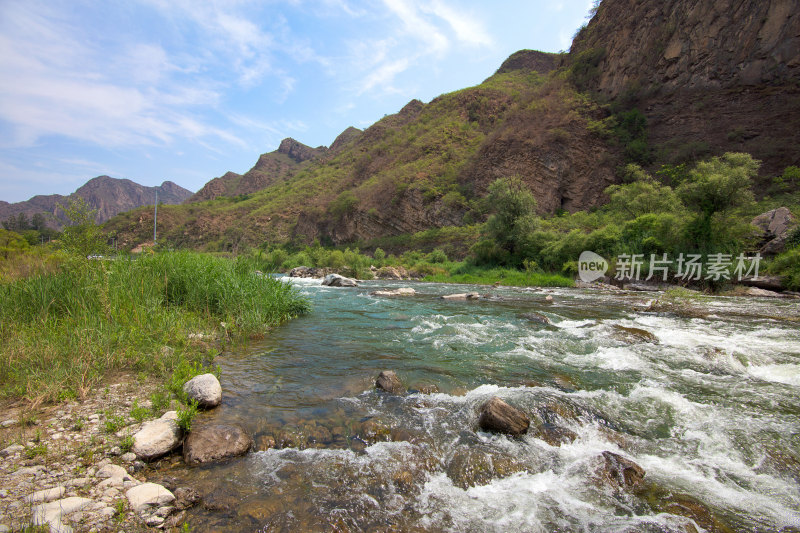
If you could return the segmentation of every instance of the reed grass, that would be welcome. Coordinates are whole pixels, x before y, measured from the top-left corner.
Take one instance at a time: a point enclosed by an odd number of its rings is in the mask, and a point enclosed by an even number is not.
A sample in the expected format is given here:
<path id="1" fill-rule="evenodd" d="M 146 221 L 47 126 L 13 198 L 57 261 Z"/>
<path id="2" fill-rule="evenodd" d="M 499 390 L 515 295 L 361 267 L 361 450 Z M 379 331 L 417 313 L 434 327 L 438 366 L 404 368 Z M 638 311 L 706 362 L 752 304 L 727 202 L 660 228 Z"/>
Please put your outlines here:
<path id="1" fill-rule="evenodd" d="M 121 257 L 111 260 L 88 261 L 77 259 L 66 262 L 58 271 L 0 284 L 0 398 L 17 397 L 36 403 L 83 396 L 106 374 L 113 371 L 132 370 L 168 379 L 174 369 L 186 361 L 199 361 L 209 345 L 196 339 L 223 336 L 228 339 L 257 337 L 266 334 L 268 328 L 307 311 L 308 303 L 290 286 L 256 273 L 251 261 L 226 259 L 192 252 L 164 252 L 139 258 Z"/>

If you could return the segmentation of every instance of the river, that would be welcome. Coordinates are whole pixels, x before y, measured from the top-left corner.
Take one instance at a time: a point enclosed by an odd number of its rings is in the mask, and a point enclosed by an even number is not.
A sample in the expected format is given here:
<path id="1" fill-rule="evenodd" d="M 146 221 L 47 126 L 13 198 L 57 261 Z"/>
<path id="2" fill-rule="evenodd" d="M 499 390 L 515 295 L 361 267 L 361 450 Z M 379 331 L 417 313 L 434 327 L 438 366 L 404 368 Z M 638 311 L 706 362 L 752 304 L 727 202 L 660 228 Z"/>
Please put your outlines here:
<path id="1" fill-rule="evenodd" d="M 800 527 L 800 309 L 798 301 L 711 297 L 695 303 L 703 313 L 654 312 L 647 304 L 659 294 L 615 293 L 574 289 L 532 289 L 373 281 L 356 288 L 323 288 L 318 280 L 295 279 L 291 281 L 313 304 L 313 312 L 272 330 L 267 339 L 219 356 L 224 405 L 197 418 L 193 424 L 240 422 L 255 438 L 258 451 L 227 463 L 191 468 L 177 464 L 163 473 L 198 490 L 205 503 L 187 516 L 194 531 L 693 531 L 774 531 Z M 477 409 L 492 396 L 498 396 L 531 416 L 531 431 L 520 440 L 477 430 Z M 611 486 L 601 477 L 603 451 L 612 451 L 635 462 L 646 471 L 644 482 L 634 490 Z M 374 380 L 380 371 L 390 369 L 414 392 L 397 397 L 374 390 Z M 372 290 L 402 286 L 415 287 L 416 296 L 388 298 L 369 295 Z M 476 301 L 445 301 L 439 295 L 474 290 L 486 296 Z M 541 425 L 572 436 L 562 441 L 542 438 Z M 541 324 L 522 315 L 533 312 L 545 315 L 553 324 Z"/>

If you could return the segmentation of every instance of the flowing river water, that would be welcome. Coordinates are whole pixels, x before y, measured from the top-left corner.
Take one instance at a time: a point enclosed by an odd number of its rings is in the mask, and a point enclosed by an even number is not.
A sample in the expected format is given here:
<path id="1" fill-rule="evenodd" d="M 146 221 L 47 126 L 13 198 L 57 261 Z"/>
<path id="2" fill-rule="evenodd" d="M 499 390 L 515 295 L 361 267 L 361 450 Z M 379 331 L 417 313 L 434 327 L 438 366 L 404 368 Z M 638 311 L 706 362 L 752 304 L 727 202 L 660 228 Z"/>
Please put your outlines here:
<path id="1" fill-rule="evenodd" d="M 177 464 L 166 474 L 198 490 L 204 502 L 187 517 L 194 531 L 702 531 L 800 531 L 800 306 L 797 301 L 714 297 L 697 303 L 703 312 L 652 311 L 647 302 L 659 295 L 566 289 L 495 288 L 421 283 L 365 282 L 358 288 L 323 288 L 319 280 L 295 279 L 291 281 L 313 304 L 313 312 L 272 330 L 267 339 L 219 357 L 224 405 L 197 418 L 194 424 L 239 422 L 256 438 L 256 451 L 226 463 L 190 468 Z M 478 430 L 478 408 L 494 395 L 529 414 L 532 429 L 519 440 Z M 604 450 L 614 452 L 638 464 L 647 472 L 637 488 L 617 487 L 602 476 Z M 411 392 L 397 397 L 374 390 L 374 378 L 384 369 L 394 370 Z M 418 295 L 389 298 L 369 295 L 375 289 L 414 286 Z M 439 295 L 474 290 L 486 296 L 478 301 L 446 301 Z M 524 315 L 533 312 L 547 316 L 550 326 Z"/>

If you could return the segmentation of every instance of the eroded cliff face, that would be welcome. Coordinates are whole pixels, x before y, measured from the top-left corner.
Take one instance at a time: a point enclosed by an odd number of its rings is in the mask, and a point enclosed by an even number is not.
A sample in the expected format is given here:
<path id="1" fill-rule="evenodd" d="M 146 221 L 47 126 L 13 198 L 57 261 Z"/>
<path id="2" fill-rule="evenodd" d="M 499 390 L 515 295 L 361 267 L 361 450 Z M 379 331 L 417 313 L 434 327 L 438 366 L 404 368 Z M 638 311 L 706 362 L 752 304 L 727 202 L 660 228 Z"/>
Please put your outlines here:
<path id="1" fill-rule="evenodd" d="M 593 86 L 605 98 L 641 108 L 648 117 L 650 142 L 660 162 L 670 162 L 684 155 L 710 155 L 730 151 L 747 151 L 763 161 L 762 174 L 778 174 L 787 166 L 800 163 L 797 147 L 800 142 L 800 0 L 719 0 L 715 1 L 671 0 L 660 1 L 604 0 L 589 25 L 577 37 L 570 52 L 570 61 L 578 60 L 583 52 L 602 51 Z"/>
<path id="2" fill-rule="evenodd" d="M 604 48 L 605 56 L 599 67 L 598 89 L 612 98 L 630 89 L 653 88 L 661 92 L 690 89 L 770 85 L 782 85 L 796 82 L 800 76 L 800 0 L 716 0 L 712 1 L 678 0 L 649 1 L 633 0 L 604 0 L 590 23 L 577 37 L 571 49 L 572 55 L 591 48 Z"/>

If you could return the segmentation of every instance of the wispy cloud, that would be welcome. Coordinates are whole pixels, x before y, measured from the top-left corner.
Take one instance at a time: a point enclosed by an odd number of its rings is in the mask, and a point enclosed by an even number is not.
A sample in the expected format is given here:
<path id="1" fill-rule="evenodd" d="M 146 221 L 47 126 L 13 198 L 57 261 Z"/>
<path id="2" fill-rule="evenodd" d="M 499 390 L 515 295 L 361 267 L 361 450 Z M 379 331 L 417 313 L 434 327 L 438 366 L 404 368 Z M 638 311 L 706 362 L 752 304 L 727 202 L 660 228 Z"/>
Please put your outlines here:
<path id="1" fill-rule="evenodd" d="M 148 43 L 131 43 L 119 51 L 101 49 L 81 37 L 81 32 L 71 24 L 68 15 L 54 10 L 46 4 L 31 1 L 23 3 L 11 2 L 4 4 L 0 35 L 0 119 L 10 126 L 12 134 L 4 143 L 11 146 L 31 146 L 45 136 L 57 135 L 108 147 L 113 146 L 168 143 L 178 138 L 196 139 L 215 138 L 242 145 L 242 141 L 231 133 L 206 123 L 190 111 L 193 106 L 214 106 L 221 96 L 211 87 L 183 85 L 171 76 L 191 71 L 174 65 L 160 45 Z"/>

